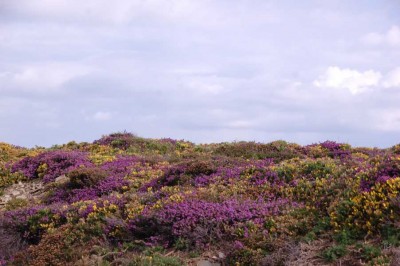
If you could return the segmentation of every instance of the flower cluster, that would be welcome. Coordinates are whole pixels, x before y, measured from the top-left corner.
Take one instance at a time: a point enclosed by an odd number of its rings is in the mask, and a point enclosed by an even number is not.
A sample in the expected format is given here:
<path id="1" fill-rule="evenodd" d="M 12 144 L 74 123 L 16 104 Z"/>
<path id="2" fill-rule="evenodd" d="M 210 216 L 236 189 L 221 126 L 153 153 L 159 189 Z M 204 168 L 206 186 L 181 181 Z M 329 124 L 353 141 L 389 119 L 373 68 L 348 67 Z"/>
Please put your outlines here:
<path id="1" fill-rule="evenodd" d="M 132 141 L 135 137 L 133 134 L 125 132 L 121 133 L 115 133 L 105 136 L 98 140 L 94 141 L 94 144 L 107 145 L 117 148 L 124 149 L 126 149 L 131 145 Z"/>
<path id="2" fill-rule="evenodd" d="M 58 150 L 52 151 L 44 152 L 38 155 L 31 157 L 26 157 L 12 165 L 12 172 L 20 172 L 24 174 L 27 178 L 31 179 L 38 178 L 42 178 L 44 182 L 49 182 L 53 181 L 57 177 L 67 173 L 73 169 L 80 167 L 89 166 L 93 164 L 90 162 L 86 153 L 78 151 L 69 151 Z"/>
<path id="3" fill-rule="evenodd" d="M 57 227 L 66 222 L 66 217 L 68 209 L 68 206 L 62 206 L 58 204 L 54 205 L 46 206 L 41 205 L 15 210 L 5 212 L 3 217 L 2 226 L 6 228 L 13 230 L 21 234 L 21 237 L 32 243 L 35 243 L 39 241 L 41 236 L 48 230 Z"/>
<path id="4" fill-rule="evenodd" d="M 335 229 L 339 229 L 348 227 L 360 231 L 364 231 L 370 234 L 379 232 L 385 224 L 394 224 L 400 217 L 395 201 L 400 192 L 400 177 L 391 179 L 383 180 L 375 185 L 370 191 L 365 191 L 355 195 L 346 205 L 334 210 L 330 213 L 332 223 Z"/>
<path id="5" fill-rule="evenodd" d="M 267 202 L 263 200 L 249 200 L 239 201 L 235 198 L 221 202 L 211 202 L 195 200 L 179 201 L 169 204 L 158 210 L 145 210 L 136 218 L 129 221 L 129 225 L 130 229 L 134 235 L 141 236 L 148 239 L 154 238 L 158 239 L 163 238 L 171 242 L 182 238 L 188 240 L 197 240 L 192 244 L 199 245 L 204 244 L 210 241 L 217 241 L 223 239 L 229 239 L 233 237 L 227 228 L 237 226 L 238 224 L 250 221 L 255 224 L 262 226 L 268 217 L 281 213 L 283 207 L 287 207 L 288 202 L 285 200 L 275 200 Z"/>
<path id="6" fill-rule="evenodd" d="M 67 175 L 71 180 L 67 183 L 57 187 L 51 192 L 46 201 L 49 203 L 62 202 L 68 202 L 70 203 L 85 200 L 90 200 L 95 199 L 101 196 L 110 194 L 111 192 L 127 190 L 130 183 L 126 177 L 130 174 L 133 168 L 140 160 L 134 156 L 121 156 L 112 161 L 108 161 L 98 166 L 91 165 L 87 167 L 81 167 L 77 169 L 70 170 Z"/>

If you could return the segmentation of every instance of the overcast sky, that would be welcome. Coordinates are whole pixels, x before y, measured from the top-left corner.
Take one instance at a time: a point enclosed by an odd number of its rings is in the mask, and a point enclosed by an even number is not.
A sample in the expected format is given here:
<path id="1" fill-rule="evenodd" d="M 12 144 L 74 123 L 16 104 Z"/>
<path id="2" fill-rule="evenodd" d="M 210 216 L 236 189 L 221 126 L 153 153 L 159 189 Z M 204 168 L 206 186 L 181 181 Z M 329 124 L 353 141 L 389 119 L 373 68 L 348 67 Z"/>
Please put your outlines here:
<path id="1" fill-rule="evenodd" d="M 345 142 L 355 146 L 371 146 L 388 147 L 400 142 L 400 1 L 396 0 L 312 0 L 302 1 L 276 0 L 84 0 L 0 0 L 0 140 L 22 146 L 62 144 L 71 140 L 92 141 L 108 133 L 126 130 L 143 137 L 184 139 L 199 143 L 244 140 L 267 142 L 280 139 L 301 144 L 309 144 L 326 140 Z"/>

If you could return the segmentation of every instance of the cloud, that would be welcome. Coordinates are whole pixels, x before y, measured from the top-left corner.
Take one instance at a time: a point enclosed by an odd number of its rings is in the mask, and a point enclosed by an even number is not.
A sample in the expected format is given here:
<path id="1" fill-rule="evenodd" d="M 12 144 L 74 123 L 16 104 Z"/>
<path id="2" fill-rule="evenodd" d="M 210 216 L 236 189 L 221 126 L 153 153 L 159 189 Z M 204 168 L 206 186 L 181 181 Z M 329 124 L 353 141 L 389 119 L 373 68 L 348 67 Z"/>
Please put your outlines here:
<path id="1" fill-rule="evenodd" d="M 217 2 L 209 0 L 198 1 L 194 0 L 183 1 L 179 0 L 171 0 L 167 1 L 163 0 L 115 0 L 111 6 L 109 0 L 88 0 L 84 1 L 74 0 L 21 0 L 17 2 L 10 1 L 3 4 L 0 13 L 10 16 L 10 14 L 37 20 L 50 20 L 72 23 L 79 23 L 93 25 L 117 25 L 115 26 L 128 25 L 134 22 L 139 22 L 146 25 L 156 22 L 169 23 L 173 24 L 182 22 L 201 27 L 217 27 L 226 25 L 228 23 L 240 23 L 235 17 L 243 16 L 242 9 L 248 9 L 248 5 L 238 4 L 233 5 L 224 1 Z M 275 19 L 272 15 L 263 13 L 259 11 L 252 17 L 252 21 L 263 20 L 267 19 L 271 21 Z M 237 16 L 225 16 L 225 12 L 233 13 Z"/>
<path id="2" fill-rule="evenodd" d="M 399 87 L 400 89 L 400 67 L 398 67 L 388 73 L 385 77 L 384 81 L 382 83 L 383 87 L 386 88 Z"/>
<path id="3" fill-rule="evenodd" d="M 390 109 L 376 110 L 375 110 L 373 116 L 372 114 L 372 118 L 375 120 L 374 127 L 377 129 L 382 131 L 393 132 L 400 132 L 400 109 L 396 108 L 388 108 Z"/>
<path id="4" fill-rule="evenodd" d="M 377 45 L 381 44 L 384 40 L 384 36 L 383 36 L 380 34 L 375 32 L 371 32 L 364 36 L 362 39 L 363 42 L 369 45 Z"/>
<path id="5" fill-rule="evenodd" d="M 336 66 L 332 66 L 327 69 L 323 75 L 313 82 L 314 86 L 321 88 L 346 89 L 353 95 L 357 94 L 362 93 L 373 87 L 378 86 L 380 81 L 382 77 L 381 73 L 376 71 L 370 70 L 363 72 L 351 69 L 345 68 L 342 69 Z"/>
<path id="6" fill-rule="evenodd" d="M 12 69 L 0 72 L 0 82 L 2 85 L 0 88 L 0 92 L 5 91 L 20 91 L 34 93 L 36 92 L 43 93 L 60 91 L 63 84 L 73 79 L 87 74 L 94 69 L 91 67 L 76 63 L 65 63 L 45 62 L 47 63 L 32 64 L 16 67 L 10 67 Z"/>
<path id="7" fill-rule="evenodd" d="M 382 87 L 386 89 L 391 88 L 395 88 L 400 87 L 400 67 L 395 68 L 386 74 L 384 75 L 377 71 L 372 70 L 364 71 L 364 72 L 352 69 L 341 68 L 334 66 L 330 66 L 332 67 L 328 67 L 324 74 L 319 77 L 318 79 L 314 80 L 313 85 L 319 88 L 348 89 L 350 93 L 354 95 L 358 95 L 367 91 L 373 88 L 377 88 Z"/>
<path id="8" fill-rule="evenodd" d="M 383 45 L 396 46 L 394 47 L 400 46 L 400 27 L 396 26 L 392 26 L 386 33 L 383 33 L 371 32 L 364 36 L 362 39 L 363 42 L 369 45 Z"/>
<path id="9" fill-rule="evenodd" d="M 0 11 L 0 140 L 25 145 L 49 145 L 73 139 L 89 141 L 113 131 L 129 130 L 145 137 L 164 137 L 183 138 L 198 142 L 221 141 L 240 139 L 267 141 L 277 138 L 303 143 L 316 142 L 330 138 L 366 145 L 381 145 L 398 141 L 398 136 L 386 137 L 372 114 L 365 112 L 371 109 L 397 108 L 400 96 L 394 88 L 399 86 L 399 74 L 393 59 L 400 54 L 398 49 L 386 49 L 397 44 L 398 27 L 389 28 L 397 22 L 397 18 L 385 9 L 344 2 L 338 6 L 335 2 L 310 1 L 306 4 L 294 4 L 289 1 L 252 1 L 172 0 L 116 0 L 111 3 L 106 0 L 20 0 L 16 1 L 1 1 Z M 376 46 L 360 45 L 355 37 L 370 32 L 368 43 Z M 375 27 L 389 30 L 378 32 Z M 368 141 L 359 140 L 368 135 Z M 373 95 L 365 93 L 374 89 Z"/>
<path id="10" fill-rule="evenodd" d="M 235 120 L 226 124 L 226 127 L 236 129 L 254 129 L 257 124 L 252 121 L 240 120 Z"/>
<path id="11" fill-rule="evenodd" d="M 93 115 L 93 119 L 97 121 L 106 121 L 111 119 L 112 118 L 112 114 L 109 112 L 97 111 L 99 112 L 97 112 Z"/>
<path id="12" fill-rule="evenodd" d="M 208 95 L 218 95 L 228 91 L 222 84 L 223 83 L 227 83 L 226 79 L 222 79 L 211 76 L 212 77 L 195 77 L 191 76 L 187 81 L 182 84 L 182 89 L 188 89 L 192 92 L 197 94 Z"/>
<path id="13" fill-rule="evenodd" d="M 398 26 L 394 26 L 387 32 L 386 37 L 386 39 L 389 44 L 395 46 L 399 46 L 400 44 L 400 28 Z"/>

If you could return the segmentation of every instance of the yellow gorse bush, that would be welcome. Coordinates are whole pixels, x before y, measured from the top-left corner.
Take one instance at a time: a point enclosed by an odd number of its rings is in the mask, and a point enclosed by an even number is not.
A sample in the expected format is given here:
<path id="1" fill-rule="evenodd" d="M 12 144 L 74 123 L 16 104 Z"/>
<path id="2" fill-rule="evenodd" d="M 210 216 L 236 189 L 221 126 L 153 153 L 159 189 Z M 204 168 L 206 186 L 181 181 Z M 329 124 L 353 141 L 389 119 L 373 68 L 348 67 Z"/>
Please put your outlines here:
<path id="1" fill-rule="evenodd" d="M 98 165 L 102 164 L 106 162 L 109 162 L 114 160 L 118 154 L 122 154 L 122 151 L 118 149 L 113 148 L 109 146 L 101 145 L 91 145 L 90 148 L 89 152 L 90 152 L 89 158 L 94 164 Z"/>
<path id="2" fill-rule="evenodd" d="M 101 218 L 108 217 L 109 217 L 117 213 L 119 209 L 117 205 L 111 203 L 107 200 L 105 200 L 101 202 L 102 203 L 91 201 L 80 201 L 72 204 L 72 206 L 77 207 L 78 209 L 77 214 L 81 217 L 85 217 L 79 219 L 83 222 L 87 222 L 91 221 L 92 222 Z M 76 217 L 70 215 L 70 216 L 66 218 L 72 219 L 75 219 Z M 82 214 L 86 213 L 86 217 Z"/>
<path id="3" fill-rule="evenodd" d="M 330 213 L 330 216 L 332 224 L 337 230 L 347 227 L 353 228 L 357 230 L 368 232 L 370 234 L 379 229 L 385 223 L 392 223 L 400 218 L 400 214 L 396 212 L 392 201 L 399 195 L 400 187 L 400 177 L 390 179 L 382 183 L 378 183 L 369 191 L 359 193 L 348 201 L 349 212 L 347 216 L 339 214 L 337 210 Z"/>

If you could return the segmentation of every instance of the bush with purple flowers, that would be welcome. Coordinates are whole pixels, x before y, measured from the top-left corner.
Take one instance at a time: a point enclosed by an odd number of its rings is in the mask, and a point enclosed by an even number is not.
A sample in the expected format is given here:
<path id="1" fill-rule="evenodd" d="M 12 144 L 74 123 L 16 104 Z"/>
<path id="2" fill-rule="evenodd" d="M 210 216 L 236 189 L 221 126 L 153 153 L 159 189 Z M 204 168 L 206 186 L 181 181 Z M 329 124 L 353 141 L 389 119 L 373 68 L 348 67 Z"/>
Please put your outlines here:
<path id="1" fill-rule="evenodd" d="M 236 199 L 226 200 L 222 202 L 212 202 L 193 200 L 169 204 L 160 210 L 146 210 L 137 218 L 129 221 L 129 226 L 133 234 L 149 240 L 155 237 L 159 240 L 163 238 L 170 243 L 174 242 L 178 239 L 186 239 L 192 248 L 198 247 L 202 247 L 206 244 L 216 243 L 222 240 L 231 240 L 236 237 L 228 230 L 234 228 L 239 224 L 251 221 L 262 228 L 264 222 L 269 217 L 280 214 L 283 208 L 288 206 L 287 200 L 275 200 L 267 202 L 263 200 L 247 200 L 239 201 Z"/>
<path id="2" fill-rule="evenodd" d="M 53 181 L 57 177 L 67 173 L 72 170 L 78 168 L 92 165 L 88 158 L 88 156 L 86 153 L 78 151 L 70 151 L 57 150 L 53 151 L 47 151 L 33 157 L 26 157 L 12 165 L 12 172 L 20 172 L 29 179 L 42 178 L 45 183 Z"/>

